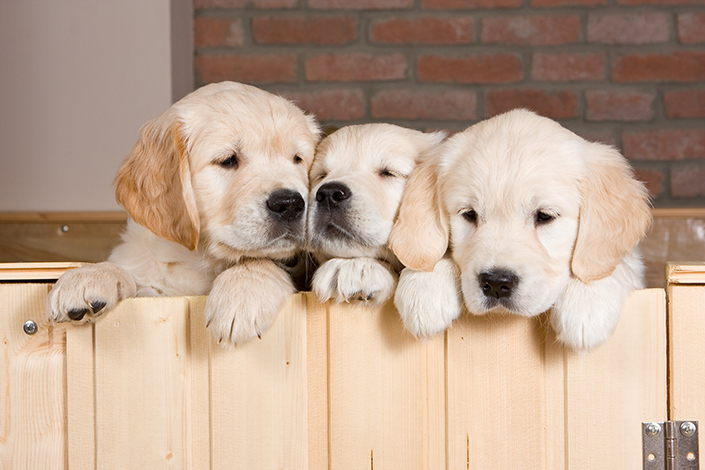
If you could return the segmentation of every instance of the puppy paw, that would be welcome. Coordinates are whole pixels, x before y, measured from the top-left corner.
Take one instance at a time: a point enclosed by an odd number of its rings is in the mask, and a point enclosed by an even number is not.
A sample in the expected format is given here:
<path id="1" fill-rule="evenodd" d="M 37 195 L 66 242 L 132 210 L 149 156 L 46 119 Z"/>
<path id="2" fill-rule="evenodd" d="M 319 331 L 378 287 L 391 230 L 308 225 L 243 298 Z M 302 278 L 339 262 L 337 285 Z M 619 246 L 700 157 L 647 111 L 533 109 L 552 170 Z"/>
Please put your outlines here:
<path id="1" fill-rule="evenodd" d="M 59 322 L 71 321 L 80 322 L 89 321 L 113 309 L 121 299 L 135 296 L 136 290 L 136 283 L 133 277 L 120 266 L 107 262 L 103 262 L 70 270 L 62 275 L 49 293 L 47 301 L 47 316 L 50 321 Z"/>
<path id="2" fill-rule="evenodd" d="M 397 275 L 388 264 L 373 258 L 360 257 L 362 258 L 335 258 L 326 262 L 317 269 L 312 282 L 312 290 L 322 302 L 332 299 L 339 303 L 357 300 L 364 301 L 374 305 L 382 305 L 392 296 L 397 280 Z"/>
<path id="3" fill-rule="evenodd" d="M 449 328 L 454 320 L 458 318 L 462 311 L 462 304 L 460 280 L 460 273 L 456 264 L 451 259 L 443 258 L 435 266 L 432 272 L 414 271 L 406 267 L 401 273 L 394 300 L 395 305 L 401 317 L 405 329 L 418 338 L 424 339 L 433 337 Z"/>
<path id="4" fill-rule="evenodd" d="M 274 323 L 279 312 L 294 293 L 295 289 L 289 275 L 270 260 L 257 260 L 245 261 L 221 273 L 215 280 L 205 306 L 206 325 L 217 342 L 225 345 L 243 343 L 257 337 L 261 337 Z"/>

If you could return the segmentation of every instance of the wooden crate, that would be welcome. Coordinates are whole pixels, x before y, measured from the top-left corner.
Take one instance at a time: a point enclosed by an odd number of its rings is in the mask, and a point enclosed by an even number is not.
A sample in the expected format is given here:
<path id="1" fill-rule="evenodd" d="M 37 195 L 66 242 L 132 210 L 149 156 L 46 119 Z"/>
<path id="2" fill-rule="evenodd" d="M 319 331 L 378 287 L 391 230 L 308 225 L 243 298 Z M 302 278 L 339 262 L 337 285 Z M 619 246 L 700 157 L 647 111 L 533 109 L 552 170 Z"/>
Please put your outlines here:
<path id="1" fill-rule="evenodd" d="M 463 318 L 448 333 L 428 342 L 419 342 L 404 331 L 393 305 L 375 309 L 352 305 L 321 304 L 309 293 L 297 294 L 281 313 L 275 326 L 261 339 L 227 350 L 213 343 L 203 323 L 204 297 L 129 299 L 94 325 L 52 326 L 45 321 L 45 298 L 51 284 L 33 283 L 0 284 L 0 358 L 0 468 L 113 469 L 146 468 L 203 469 L 577 469 L 641 469 L 641 422 L 667 420 L 666 302 L 664 289 L 637 290 L 629 299 L 616 332 L 608 342 L 589 354 L 575 354 L 560 347 L 548 329 L 545 317 L 492 316 Z M 22 331 L 25 320 L 37 321 L 40 331 L 31 337 Z M 671 390 L 679 390 L 680 375 L 672 357 Z M 690 407 L 677 415 L 696 420 L 700 411 Z M 685 307 L 671 299 L 672 317 Z M 703 299 L 683 293 L 680 298 L 701 303 Z M 703 374 L 705 367 L 699 365 L 685 375 Z M 684 284 L 681 289 L 705 289 Z M 672 407 L 682 403 L 671 396 Z"/>

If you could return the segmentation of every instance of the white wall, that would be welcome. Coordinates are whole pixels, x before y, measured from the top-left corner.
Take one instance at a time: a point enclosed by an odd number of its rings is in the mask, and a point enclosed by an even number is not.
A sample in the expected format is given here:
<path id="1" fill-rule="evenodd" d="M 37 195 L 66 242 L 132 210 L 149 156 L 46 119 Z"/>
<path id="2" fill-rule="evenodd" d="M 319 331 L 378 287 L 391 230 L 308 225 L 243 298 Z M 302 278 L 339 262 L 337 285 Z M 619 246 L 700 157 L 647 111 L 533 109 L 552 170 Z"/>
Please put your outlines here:
<path id="1" fill-rule="evenodd" d="M 109 1 L 81 0 L 2 0 L 0 4 L 0 211 L 87 211 L 118 210 L 111 184 L 118 167 L 136 140 L 140 126 L 166 109 L 171 103 L 192 89 L 192 8 L 190 0 L 131 0 Z"/>

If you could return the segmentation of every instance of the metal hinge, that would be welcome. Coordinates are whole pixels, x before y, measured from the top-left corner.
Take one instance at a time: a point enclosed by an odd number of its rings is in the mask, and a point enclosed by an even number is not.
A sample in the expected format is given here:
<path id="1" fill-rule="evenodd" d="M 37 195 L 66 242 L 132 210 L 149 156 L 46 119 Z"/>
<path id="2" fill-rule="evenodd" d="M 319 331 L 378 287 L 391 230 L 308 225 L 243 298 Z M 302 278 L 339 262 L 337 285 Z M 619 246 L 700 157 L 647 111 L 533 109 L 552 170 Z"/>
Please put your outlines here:
<path id="1" fill-rule="evenodd" d="M 668 421 L 660 423 L 653 422 L 647 423 L 642 423 L 643 433 L 643 470 L 699 470 L 698 421 Z"/>

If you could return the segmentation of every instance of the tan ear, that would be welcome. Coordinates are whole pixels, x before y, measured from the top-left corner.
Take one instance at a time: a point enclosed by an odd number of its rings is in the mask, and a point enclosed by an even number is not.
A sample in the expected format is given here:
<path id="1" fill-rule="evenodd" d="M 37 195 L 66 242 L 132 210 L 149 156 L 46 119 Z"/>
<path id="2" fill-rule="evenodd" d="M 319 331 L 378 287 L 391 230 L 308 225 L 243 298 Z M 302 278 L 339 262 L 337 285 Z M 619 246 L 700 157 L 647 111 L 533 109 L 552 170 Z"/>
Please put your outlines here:
<path id="1" fill-rule="evenodd" d="M 403 194 L 398 216 L 390 235 L 389 244 L 394 253 L 405 266 L 418 271 L 432 271 L 435 265 L 443 256 L 447 250 L 449 238 L 449 221 L 446 213 L 441 206 L 440 196 L 438 192 L 438 176 L 437 155 L 431 155 L 420 163 L 410 176 Z"/>
<path id="2" fill-rule="evenodd" d="M 587 164 L 587 178 L 583 181 L 582 194 L 583 200 L 580 211 L 578 234 L 572 260 L 572 273 L 583 282 L 589 282 L 609 276 L 621 261 L 639 242 L 645 235 L 650 225 L 652 217 L 648 194 L 645 186 L 634 178 L 632 170 L 625 158 L 614 148 L 600 144 L 590 143 L 588 147 Z"/>
<path id="3" fill-rule="evenodd" d="M 134 220 L 160 237 L 180 244 L 191 250 L 197 247 L 199 238 L 200 224 L 191 182 L 187 147 L 183 131 L 174 111 L 170 110 L 161 116 L 145 124 L 140 131 L 140 138 L 120 168 L 114 182 L 116 189 L 116 201 L 123 206 Z"/>

